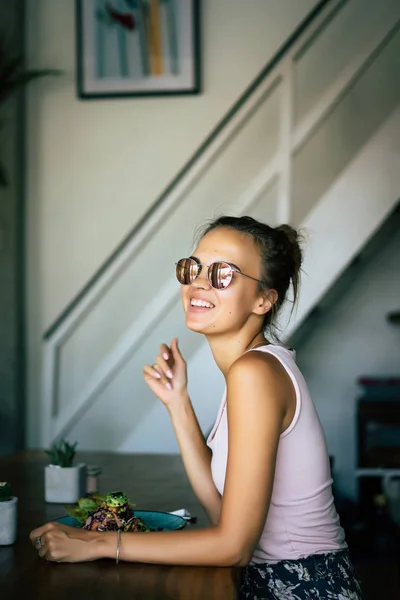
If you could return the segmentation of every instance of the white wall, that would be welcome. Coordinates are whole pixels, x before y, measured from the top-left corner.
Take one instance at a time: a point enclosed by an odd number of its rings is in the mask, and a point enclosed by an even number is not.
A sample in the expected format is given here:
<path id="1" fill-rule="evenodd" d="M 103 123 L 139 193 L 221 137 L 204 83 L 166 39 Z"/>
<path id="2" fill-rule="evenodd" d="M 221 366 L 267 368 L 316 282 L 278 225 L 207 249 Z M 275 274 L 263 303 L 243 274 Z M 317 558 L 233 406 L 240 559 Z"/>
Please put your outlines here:
<path id="1" fill-rule="evenodd" d="M 76 97 L 74 0 L 27 0 L 27 45 L 29 66 L 62 69 L 62 77 L 39 81 L 29 87 L 27 106 L 27 253 L 28 393 L 28 445 L 38 445 L 43 393 L 41 381 L 43 332 L 71 300 L 151 204 L 255 76 L 316 4 L 317 0 L 230 0 L 203 0 L 202 36 L 203 90 L 201 95 L 184 97 L 80 101 Z"/>
<path id="2" fill-rule="evenodd" d="M 318 1 L 310 0 L 203 0 L 202 68 L 204 76 L 204 91 L 200 96 L 189 97 L 78 101 L 75 88 L 75 41 L 74 0 L 27 0 L 28 55 L 31 66 L 57 68 L 64 71 L 61 78 L 41 82 L 29 88 L 28 105 L 28 243 L 30 310 L 35 319 L 35 336 L 41 333 L 56 317 L 152 203 L 235 100 Z"/>
<path id="3" fill-rule="evenodd" d="M 357 268 L 353 268 L 340 287 L 340 294 L 335 294 L 336 301 L 316 319 L 308 327 L 300 345 L 296 347 L 298 363 L 308 383 L 326 433 L 329 451 L 335 457 L 336 486 L 341 493 L 354 497 L 356 490 L 354 474 L 356 455 L 356 402 L 363 392 L 357 384 L 357 378 L 363 375 L 400 375 L 400 329 L 386 321 L 386 314 L 400 308 L 400 231 L 396 232 L 377 253 Z"/>
<path id="4" fill-rule="evenodd" d="M 400 105 L 341 174 L 340 178 L 327 191 L 301 225 L 307 233 L 304 254 L 303 272 L 300 299 L 292 316 L 289 302 L 280 315 L 281 338 L 285 340 L 298 330 L 297 339 L 304 329 L 301 325 L 315 306 L 330 304 L 337 293 L 335 282 L 343 276 L 353 278 L 353 270 L 347 268 L 364 248 L 367 241 L 379 231 L 398 200 L 400 185 Z M 181 303 L 178 297 L 173 310 L 166 310 L 162 292 L 158 300 L 163 308 L 155 325 L 132 357 L 112 379 L 104 393 L 98 394 L 95 403 L 70 434 L 92 449 L 99 449 L 105 440 L 119 451 L 148 452 L 177 452 L 178 448 L 167 411 L 148 389 L 142 378 L 142 361 L 152 363 L 155 349 L 161 339 L 169 340 L 175 335 L 179 335 L 181 350 L 188 361 L 189 379 L 189 392 L 203 431 L 207 432 L 214 422 L 224 387 L 224 381 L 205 340 L 185 328 L 182 320 Z M 64 382 L 56 405 L 70 417 L 78 394 L 71 393 L 63 403 L 61 394 L 75 376 L 77 358 L 65 367 Z M 86 360 L 88 349 L 85 353 L 75 344 L 71 353 L 73 357 L 80 356 L 79 364 L 90 381 L 90 366 Z M 107 364 L 103 362 L 100 371 L 102 377 L 107 379 Z M 109 419 L 110 406 L 113 406 L 112 423 Z M 86 337 L 91 341 L 95 334 L 89 333 Z M 134 327 L 135 332 L 141 326 L 137 323 Z M 263 219 L 267 209 L 263 204 Z M 62 346 L 61 355 L 66 351 Z"/>
<path id="5" fill-rule="evenodd" d="M 42 333 L 145 210 L 287 36 L 311 8 L 312 2 L 259 0 L 244 3 L 237 0 L 216 0 L 204 2 L 203 47 L 204 92 L 199 97 L 89 101 L 83 102 L 76 99 L 74 75 L 74 40 L 73 2 L 28 0 L 28 34 L 32 65 L 60 67 L 65 72 L 62 78 L 42 82 L 30 87 L 28 106 L 29 144 L 28 153 L 29 403 L 29 445 L 37 445 L 46 402 L 56 400 L 58 410 L 68 417 L 92 380 L 93 369 L 102 368 L 109 354 L 115 357 L 116 341 L 132 323 L 132 318 L 124 321 L 123 329 L 118 330 L 123 303 L 138 315 L 138 296 L 159 298 L 160 283 L 146 296 L 136 283 L 144 278 L 135 275 L 159 258 L 159 247 L 165 248 L 163 258 L 165 264 L 168 251 L 175 252 L 170 242 L 171 232 L 181 230 L 197 209 L 229 202 L 238 191 L 237 180 L 229 175 L 223 175 L 224 199 L 211 175 L 200 194 L 197 188 L 192 206 L 185 202 L 186 208 L 177 221 L 158 237 L 146 260 L 132 276 L 125 274 L 131 288 L 112 286 L 114 304 L 112 310 L 94 311 L 62 344 L 58 392 L 51 397 L 40 378 L 43 354 Z M 148 398 L 136 388 L 136 404 L 131 406 L 132 382 L 137 386 L 137 371 L 129 364 L 96 399 L 96 415 L 101 415 L 100 405 L 107 411 L 116 398 L 123 408 L 120 412 L 123 424 L 113 423 L 114 436 L 128 448 L 142 448 L 144 414 L 152 409 Z M 256 127 L 254 119 L 249 122 L 256 129 L 251 148 L 256 157 L 236 147 L 239 160 L 235 170 L 243 179 L 245 188 L 253 181 L 256 158 L 264 165 L 266 148 L 263 142 L 272 138 L 268 119 L 264 119 L 265 131 Z M 345 131 L 351 140 L 361 127 L 356 117 L 360 115 L 365 136 L 352 151 L 356 153 L 372 132 L 367 124 L 379 125 L 361 110 L 365 103 L 350 103 L 345 111 L 338 109 L 339 117 L 329 130 Z M 80 437 L 89 445 L 103 443 L 90 415 L 79 424 Z M 360 96 L 369 100 L 384 119 L 390 110 L 369 81 L 368 93 Z M 306 71 L 309 80 L 314 81 L 321 70 L 301 52 L 297 67 Z M 367 39 L 370 23 L 377 21 L 368 13 L 368 19 L 357 19 L 357 38 Z M 337 36 L 330 36 L 323 56 L 319 55 L 319 68 L 337 45 Z M 200 416 L 206 426 L 213 399 L 208 395 Z M 378 90 L 393 89 L 386 83 L 397 78 L 387 76 L 390 70 L 377 69 L 386 75 L 385 85 L 374 86 Z M 350 30 L 354 11 L 342 22 L 343 31 Z M 393 43 L 386 54 L 391 65 L 397 49 Z M 314 181 L 321 169 L 313 169 L 303 180 Z M 342 52 L 337 70 L 341 72 L 348 61 Z M 140 349 L 140 373 L 146 349 L 144 344 Z M 166 325 L 152 347 L 166 335 Z M 151 425 L 156 419 L 153 412 L 146 422 Z M 358 90 L 361 79 L 353 88 L 350 97 Z M 395 0 L 384 0 L 388 6 L 395 6 Z M 106 336 L 112 333 L 115 339 L 111 344 Z M 382 10 L 391 23 L 391 13 Z M 333 144 L 324 138 L 324 148 Z M 133 413 L 130 420 L 126 419 L 128 409 Z M 336 154 L 330 162 L 337 167 Z M 347 154 L 341 170 L 349 163 Z"/>

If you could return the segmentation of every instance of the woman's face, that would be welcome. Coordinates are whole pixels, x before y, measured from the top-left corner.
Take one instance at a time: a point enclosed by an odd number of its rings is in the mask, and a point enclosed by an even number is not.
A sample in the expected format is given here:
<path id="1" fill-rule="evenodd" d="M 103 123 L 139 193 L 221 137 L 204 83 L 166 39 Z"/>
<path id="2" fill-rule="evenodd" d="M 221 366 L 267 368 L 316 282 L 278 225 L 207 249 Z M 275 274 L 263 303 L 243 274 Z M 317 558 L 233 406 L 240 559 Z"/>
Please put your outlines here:
<path id="1" fill-rule="evenodd" d="M 181 291 L 183 306 L 186 318 L 186 326 L 193 331 L 209 335 L 241 331 L 249 318 L 254 318 L 254 314 L 260 314 L 260 303 L 264 300 L 257 291 L 259 286 L 256 281 L 235 273 L 229 286 L 225 289 L 219 290 L 212 287 L 207 278 L 207 267 L 203 266 L 199 276 L 189 285 L 182 285 Z M 259 252 L 250 237 L 231 229 L 221 227 L 211 231 L 202 238 L 192 255 L 203 265 L 210 265 L 215 262 L 220 261 L 230 263 L 246 274 L 259 280 L 261 276 L 261 261 Z M 199 300 L 206 301 L 211 307 L 196 306 Z"/>

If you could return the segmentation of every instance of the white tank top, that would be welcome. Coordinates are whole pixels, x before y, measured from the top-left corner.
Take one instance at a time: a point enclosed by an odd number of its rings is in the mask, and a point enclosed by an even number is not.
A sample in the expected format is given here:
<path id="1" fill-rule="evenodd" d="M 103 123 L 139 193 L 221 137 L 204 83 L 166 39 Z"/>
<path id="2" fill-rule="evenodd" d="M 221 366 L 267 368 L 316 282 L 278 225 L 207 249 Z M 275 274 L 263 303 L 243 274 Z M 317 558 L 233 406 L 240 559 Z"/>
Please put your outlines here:
<path id="1" fill-rule="evenodd" d="M 296 394 L 296 407 L 294 417 L 290 425 L 281 435 L 279 441 L 271 501 L 263 532 L 252 559 L 253 563 L 269 562 L 274 563 L 286 559 L 301 559 L 313 554 L 319 554 L 347 548 L 344 534 L 334 504 L 329 458 L 324 433 L 305 381 L 295 362 L 295 352 L 277 345 L 268 345 L 252 350 L 267 352 L 276 357 L 281 363 L 292 380 Z M 224 490 L 228 451 L 228 426 L 226 410 L 226 389 L 215 424 L 206 442 L 212 451 L 212 477 L 221 496 Z"/>

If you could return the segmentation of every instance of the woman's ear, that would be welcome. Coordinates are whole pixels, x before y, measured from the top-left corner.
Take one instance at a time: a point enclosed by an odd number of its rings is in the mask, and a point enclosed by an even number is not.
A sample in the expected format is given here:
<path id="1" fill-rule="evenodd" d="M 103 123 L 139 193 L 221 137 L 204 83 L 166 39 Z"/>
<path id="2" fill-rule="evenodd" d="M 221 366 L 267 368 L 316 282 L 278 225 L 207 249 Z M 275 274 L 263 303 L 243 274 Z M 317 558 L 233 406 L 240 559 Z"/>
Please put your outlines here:
<path id="1" fill-rule="evenodd" d="M 264 315 L 270 311 L 278 299 L 278 295 L 276 291 L 272 289 L 268 290 L 257 299 L 256 307 L 254 312 L 259 315 Z"/>

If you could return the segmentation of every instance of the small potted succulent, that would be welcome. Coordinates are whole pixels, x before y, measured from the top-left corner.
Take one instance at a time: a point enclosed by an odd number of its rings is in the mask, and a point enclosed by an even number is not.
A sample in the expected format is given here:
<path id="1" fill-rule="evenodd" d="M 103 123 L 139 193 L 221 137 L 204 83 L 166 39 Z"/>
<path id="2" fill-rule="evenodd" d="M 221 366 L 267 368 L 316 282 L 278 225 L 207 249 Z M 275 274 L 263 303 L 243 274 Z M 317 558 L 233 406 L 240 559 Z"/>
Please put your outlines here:
<path id="1" fill-rule="evenodd" d="M 18 501 L 17 497 L 13 496 L 10 482 L 0 482 L 0 546 L 9 545 L 13 544 L 15 542 L 17 533 L 17 513 Z"/>
<path id="2" fill-rule="evenodd" d="M 85 494 L 86 478 L 86 466 L 84 463 L 74 464 L 75 460 L 77 442 L 71 445 L 68 441 L 61 439 L 44 452 L 49 455 L 51 460 L 50 464 L 45 467 L 45 500 L 49 503 L 63 503 L 74 504 Z"/>

